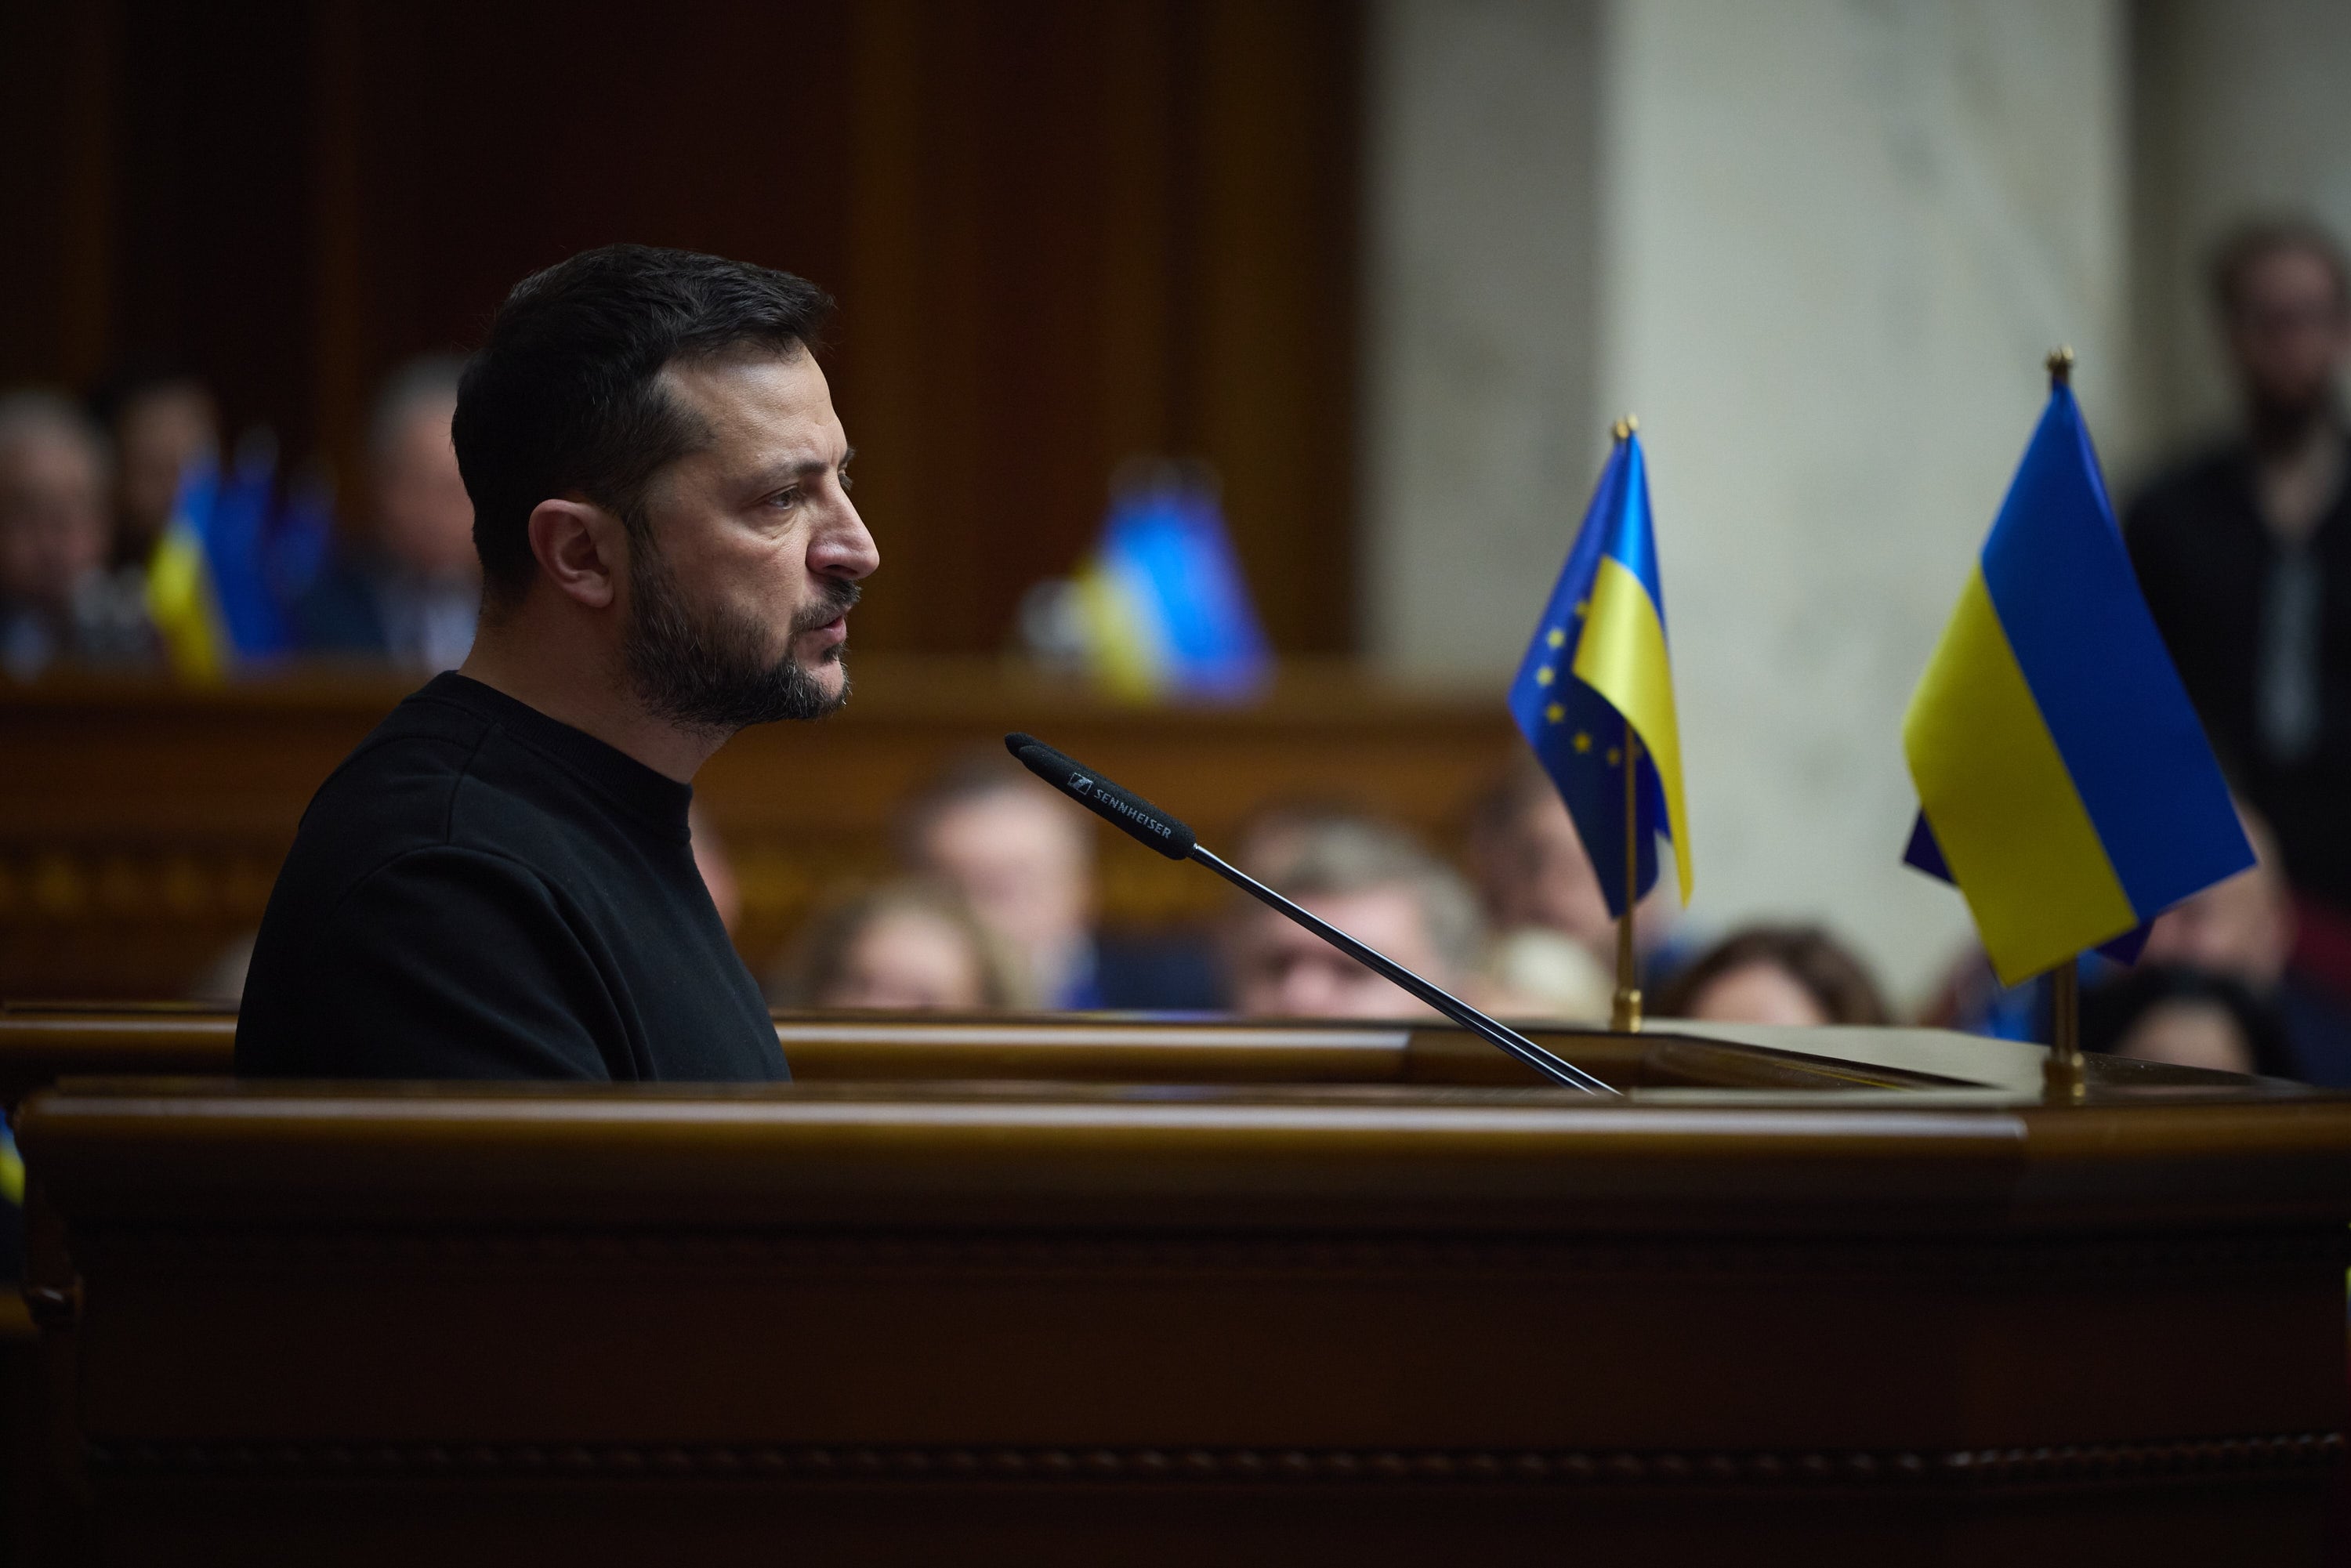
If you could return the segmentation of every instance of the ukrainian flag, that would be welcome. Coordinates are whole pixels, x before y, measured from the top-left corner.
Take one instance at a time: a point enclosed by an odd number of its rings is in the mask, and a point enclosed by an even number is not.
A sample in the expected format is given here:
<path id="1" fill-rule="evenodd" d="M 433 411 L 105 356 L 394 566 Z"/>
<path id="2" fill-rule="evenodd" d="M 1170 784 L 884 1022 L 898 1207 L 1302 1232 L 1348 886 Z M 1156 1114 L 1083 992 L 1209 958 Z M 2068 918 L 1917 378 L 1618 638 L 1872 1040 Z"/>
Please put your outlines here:
<path id="1" fill-rule="evenodd" d="M 228 658 L 229 639 L 214 584 L 206 538 L 217 494 L 217 474 L 208 461 L 190 464 L 168 525 L 148 563 L 145 596 L 149 615 L 163 642 L 168 663 L 175 674 L 193 684 L 213 684 L 222 679 Z"/>
<path id="2" fill-rule="evenodd" d="M 1910 702 L 1902 738 L 1922 810 L 1907 860 L 1959 885 L 2000 978 L 2011 986 L 2093 947 L 2126 940 L 2168 906 L 2254 863 L 2222 776 L 2136 582 L 2076 402 L 2061 373 L 1957 609 Z"/>
<path id="3" fill-rule="evenodd" d="M 1688 902 L 1692 874 L 1663 598 L 1642 447 L 1629 420 L 1617 427 L 1618 439 L 1552 597 L 1510 690 L 1510 706 L 1516 723 L 1561 793 L 1591 858 L 1612 914 L 1619 916 L 1650 889 L 1658 875 L 1656 836 L 1664 832 L 1673 844 L 1681 900 Z M 1635 868 L 1631 890 L 1626 891 L 1626 768 L 1634 767 Z"/>
<path id="4" fill-rule="evenodd" d="M 1199 485 L 1163 480 L 1128 489 L 1113 504 L 1099 549 L 1076 576 L 1077 601 L 1089 661 L 1105 689 L 1128 701 L 1145 702 L 1171 695 L 1235 701 L 1258 692 L 1270 674 L 1271 656 L 1214 495 Z"/>

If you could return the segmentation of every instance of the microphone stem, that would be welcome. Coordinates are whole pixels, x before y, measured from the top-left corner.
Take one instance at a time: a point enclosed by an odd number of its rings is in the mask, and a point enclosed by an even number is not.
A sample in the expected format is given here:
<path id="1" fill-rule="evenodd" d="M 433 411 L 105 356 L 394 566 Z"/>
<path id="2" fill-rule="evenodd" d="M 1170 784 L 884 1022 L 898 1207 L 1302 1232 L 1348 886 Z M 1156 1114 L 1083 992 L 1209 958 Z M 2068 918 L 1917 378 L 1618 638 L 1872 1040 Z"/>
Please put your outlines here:
<path id="1" fill-rule="evenodd" d="M 1301 925 L 1367 967 L 1471 1031 L 1552 1080 L 1598 1095 L 1619 1096 L 1618 1091 L 1351 936 L 1196 844 L 1189 856 L 1243 891 Z"/>

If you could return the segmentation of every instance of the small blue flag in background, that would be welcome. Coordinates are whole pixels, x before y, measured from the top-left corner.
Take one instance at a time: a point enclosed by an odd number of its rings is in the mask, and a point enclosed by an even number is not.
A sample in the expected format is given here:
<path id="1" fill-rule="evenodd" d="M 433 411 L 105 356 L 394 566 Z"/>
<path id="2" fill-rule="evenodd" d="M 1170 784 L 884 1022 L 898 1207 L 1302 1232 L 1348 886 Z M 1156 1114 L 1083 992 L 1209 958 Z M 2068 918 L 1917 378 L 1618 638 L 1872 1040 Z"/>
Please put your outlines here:
<path id="1" fill-rule="evenodd" d="M 1076 587 L 1087 657 L 1098 679 L 1116 694 L 1139 701 L 1176 695 L 1234 700 L 1256 693 L 1270 674 L 1271 657 L 1213 492 L 1205 485 L 1165 476 L 1123 491 L 1112 507 L 1097 552 L 1077 573 Z"/>
<path id="2" fill-rule="evenodd" d="M 1654 884 L 1658 873 L 1656 837 L 1664 832 L 1673 841 L 1680 896 L 1687 904 L 1692 873 L 1662 591 L 1642 448 L 1629 421 L 1625 422 L 1510 694 L 1511 714 L 1566 804 L 1614 915 L 1620 917 Z M 1636 737 L 1635 873 L 1632 889 L 1625 888 L 1627 727 Z"/>
<path id="3" fill-rule="evenodd" d="M 271 590 L 266 561 L 266 546 L 276 486 L 277 442 L 266 430 L 254 430 L 238 442 L 233 466 L 218 491 L 204 537 L 214 592 L 235 653 L 243 660 L 284 651 L 290 642 L 281 608 Z"/>

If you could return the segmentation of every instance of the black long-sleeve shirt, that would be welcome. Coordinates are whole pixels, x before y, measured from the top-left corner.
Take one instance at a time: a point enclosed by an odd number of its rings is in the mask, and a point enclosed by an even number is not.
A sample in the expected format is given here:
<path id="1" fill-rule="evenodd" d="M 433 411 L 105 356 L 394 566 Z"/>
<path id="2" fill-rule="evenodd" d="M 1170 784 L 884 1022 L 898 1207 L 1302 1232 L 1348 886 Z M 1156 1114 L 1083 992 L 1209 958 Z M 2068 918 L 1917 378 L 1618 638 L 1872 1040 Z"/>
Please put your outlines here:
<path id="1" fill-rule="evenodd" d="M 240 1015 L 235 1059 L 240 1076 L 764 1082 L 789 1076 L 759 990 L 734 950 L 692 857 L 686 814 L 693 791 L 600 741 L 468 677 L 448 673 L 406 699 L 333 774 L 312 800 L 271 896 L 255 949 Z"/>
<path id="2" fill-rule="evenodd" d="M 2262 723 L 2266 649 L 2274 648 L 2281 546 L 2259 516 L 2252 454 L 2240 445 L 2211 452 L 2156 480 L 2128 510 L 2124 531 L 2143 591 L 2187 690 L 2232 782 L 2273 827 L 2291 878 L 2298 889 L 2351 911 L 2351 491 L 2339 497 L 2308 539 L 2305 558 L 2315 589 L 2305 660 L 2313 706 L 2308 737 L 2293 756 L 2281 756 Z"/>

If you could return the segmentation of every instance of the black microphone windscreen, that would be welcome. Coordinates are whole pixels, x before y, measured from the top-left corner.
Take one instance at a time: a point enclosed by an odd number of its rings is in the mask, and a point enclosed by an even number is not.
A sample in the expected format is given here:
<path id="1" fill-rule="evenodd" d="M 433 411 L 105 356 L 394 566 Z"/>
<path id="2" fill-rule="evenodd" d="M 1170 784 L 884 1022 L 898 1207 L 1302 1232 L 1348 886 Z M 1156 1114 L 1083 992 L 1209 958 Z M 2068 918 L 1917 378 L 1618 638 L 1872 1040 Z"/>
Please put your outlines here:
<path id="1" fill-rule="evenodd" d="M 1090 772 L 1067 756 L 1025 734 L 1015 732 L 1005 737 L 1008 752 L 1040 778 L 1139 841 L 1175 861 L 1188 859 L 1196 840 L 1189 827 L 1138 796 Z"/>

